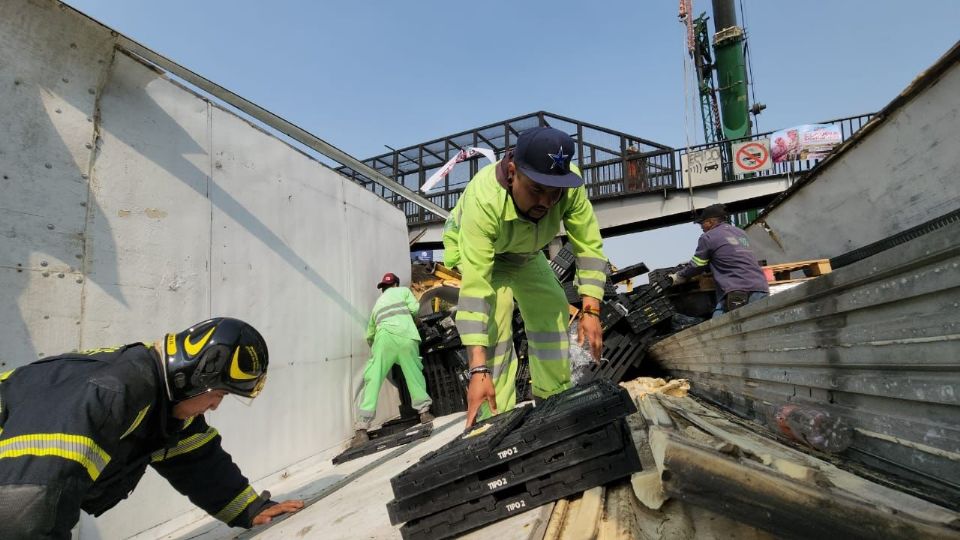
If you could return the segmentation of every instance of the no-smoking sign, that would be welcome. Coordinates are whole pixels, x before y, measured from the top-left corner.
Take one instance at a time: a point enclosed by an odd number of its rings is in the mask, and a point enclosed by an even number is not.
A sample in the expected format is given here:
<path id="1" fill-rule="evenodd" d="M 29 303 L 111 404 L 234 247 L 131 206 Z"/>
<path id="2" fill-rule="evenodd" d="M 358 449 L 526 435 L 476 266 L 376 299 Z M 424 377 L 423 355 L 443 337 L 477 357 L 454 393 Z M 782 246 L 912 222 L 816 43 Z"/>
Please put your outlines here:
<path id="1" fill-rule="evenodd" d="M 772 164 L 769 149 L 769 139 L 763 139 L 733 145 L 732 149 L 734 157 L 734 170 L 735 174 L 744 174 L 753 173 L 770 169 Z"/>

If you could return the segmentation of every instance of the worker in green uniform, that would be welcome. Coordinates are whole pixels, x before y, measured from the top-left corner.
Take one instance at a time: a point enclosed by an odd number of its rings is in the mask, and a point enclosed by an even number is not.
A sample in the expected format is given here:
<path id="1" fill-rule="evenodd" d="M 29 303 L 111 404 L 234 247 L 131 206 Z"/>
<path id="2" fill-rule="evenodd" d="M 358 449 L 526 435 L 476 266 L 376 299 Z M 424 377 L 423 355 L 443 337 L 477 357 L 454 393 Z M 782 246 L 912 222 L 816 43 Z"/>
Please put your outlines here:
<path id="1" fill-rule="evenodd" d="M 382 292 L 375 304 L 368 323 L 366 338 L 372 354 L 364 370 L 364 383 L 354 435 L 349 447 L 359 446 L 369 441 L 368 429 L 375 415 L 381 385 L 394 364 L 399 364 L 410 394 L 412 407 L 419 412 L 421 423 L 431 422 L 435 417 L 429 412 L 432 401 L 426 390 L 426 384 L 422 371 L 423 367 L 419 354 L 420 336 L 413 319 L 419 311 L 420 304 L 408 288 L 399 286 L 399 279 L 394 273 L 386 273 L 377 286 Z"/>
<path id="2" fill-rule="evenodd" d="M 6 540 L 69 539 L 82 510 L 97 517 L 130 495 L 149 465 L 190 501 L 227 525 L 248 528 L 270 522 L 274 517 L 303 508 L 303 501 L 272 502 L 268 493 L 258 494 L 221 446 L 221 435 L 204 421 L 204 412 L 216 409 L 227 393 L 253 399 L 265 384 L 268 359 L 266 343 L 255 328 L 235 318 L 213 318 L 152 344 L 139 343 L 49 357 L 0 374 L 0 537 Z"/>
<path id="3" fill-rule="evenodd" d="M 577 340 L 588 339 L 594 359 L 599 359 L 602 345 L 599 310 L 608 271 L 598 224 L 578 170 L 571 162 L 576 150 L 572 137 L 551 127 L 536 127 L 520 133 L 515 148 L 496 163 L 484 167 L 471 179 L 446 222 L 443 235 L 445 265 L 459 269 L 463 276 L 455 321 L 463 344 L 467 347 L 470 370 L 468 393 L 467 427 L 476 420 L 516 406 L 515 381 L 518 363 L 513 350 L 511 319 L 516 299 L 523 319 L 528 343 L 533 396 L 540 400 L 571 387 L 567 331 L 569 315 L 566 297 L 541 250 L 565 228 L 576 258 L 576 278 L 583 305 Z"/>

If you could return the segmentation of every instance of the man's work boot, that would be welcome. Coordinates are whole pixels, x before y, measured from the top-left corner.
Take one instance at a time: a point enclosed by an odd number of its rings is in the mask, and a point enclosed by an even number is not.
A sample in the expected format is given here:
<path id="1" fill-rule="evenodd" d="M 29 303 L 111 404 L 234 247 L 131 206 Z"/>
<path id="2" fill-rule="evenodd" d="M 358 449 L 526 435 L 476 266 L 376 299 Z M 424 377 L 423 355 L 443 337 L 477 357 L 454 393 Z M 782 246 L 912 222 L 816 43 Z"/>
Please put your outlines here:
<path id="1" fill-rule="evenodd" d="M 356 448 L 361 446 L 365 444 L 370 440 L 366 429 L 358 429 L 350 443 L 349 448 Z"/>
<path id="2" fill-rule="evenodd" d="M 436 417 L 428 410 L 420 413 L 420 423 L 425 424 L 433 421 Z"/>

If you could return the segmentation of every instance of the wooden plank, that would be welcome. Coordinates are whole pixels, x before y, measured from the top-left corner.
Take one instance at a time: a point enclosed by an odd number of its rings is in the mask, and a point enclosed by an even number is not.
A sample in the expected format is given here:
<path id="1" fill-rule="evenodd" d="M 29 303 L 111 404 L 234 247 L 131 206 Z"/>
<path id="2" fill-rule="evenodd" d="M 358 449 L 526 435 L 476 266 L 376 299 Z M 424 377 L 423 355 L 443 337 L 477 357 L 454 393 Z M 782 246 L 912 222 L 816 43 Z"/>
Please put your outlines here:
<path id="1" fill-rule="evenodd" d="M 555 504 L 542 540 L 559 540 L 570 506 L 570 499 L 559 499 Z"/>
<path id="2" fill-rule="evenodd" d="M 574 512 L 570 514 L 560 540 L 593 540 L 596 536 L 604 505 L 605 488 L 601 485 L 584 492 Z"/>

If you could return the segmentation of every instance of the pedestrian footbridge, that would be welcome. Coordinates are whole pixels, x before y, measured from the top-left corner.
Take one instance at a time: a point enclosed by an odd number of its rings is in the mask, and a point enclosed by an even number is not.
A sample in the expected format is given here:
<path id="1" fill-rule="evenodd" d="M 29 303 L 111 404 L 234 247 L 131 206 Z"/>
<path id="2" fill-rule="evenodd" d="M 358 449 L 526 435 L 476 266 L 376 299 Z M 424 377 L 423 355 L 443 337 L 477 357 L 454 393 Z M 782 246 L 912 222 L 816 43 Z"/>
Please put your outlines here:
<path id="1" fill-rule="evenodd" d="M 537 126 L 550 126 L 568 132 L 577 143 L 576 163 L 583 173 L 587 189 L 605 237 L 653 229 L 689 221 L 694 209 L 721 202 L 734 213 L 743 212 L 743 220 L 749 219 L 746 212 L 765 206 L 815 165 L 817 159 L 777 162 L 770 170 L 749 174 L 736 174 L 730 155 L 730 144 L 767 138 L 771 133 L 756 134 L 742 140 L 707 144 L 678 149 L 646 139 L 547 112 L 541 111 L 400 149 L 367 159 L 363 163 L 411 190 L 418 190 L 460 154 L 464 159 L 424 194 L 430 201 L 447 210 L 454 206 L 470 178 L 489 161 L 479 153 L 470 153 L 471 148 L 490 149 L 499 157 L 514 144 L 520 131 Z M 403 209 L 406 214 L 412 249 L 435 249 L 441 247 L 442 218 L 403 197 L 348 166 L 342 166 L 338 171 Z M 714 149 L 720 156 L 720 169 L 715 182 L 694 186 L 683 166 L 687 154 Z M 839 126 L 844 140 L 865 125 L 872 115 L 864 115 L 822 122 Z"/>

